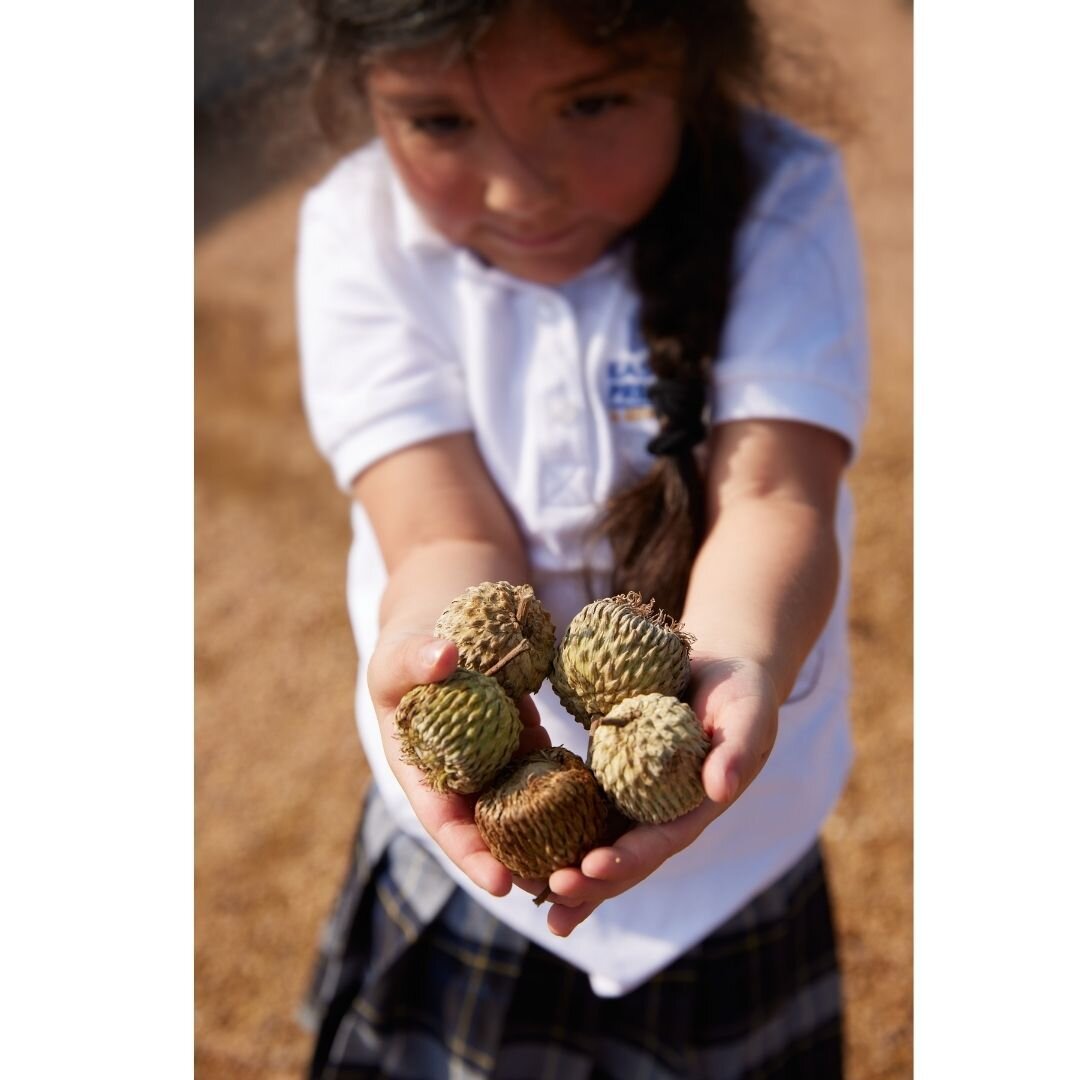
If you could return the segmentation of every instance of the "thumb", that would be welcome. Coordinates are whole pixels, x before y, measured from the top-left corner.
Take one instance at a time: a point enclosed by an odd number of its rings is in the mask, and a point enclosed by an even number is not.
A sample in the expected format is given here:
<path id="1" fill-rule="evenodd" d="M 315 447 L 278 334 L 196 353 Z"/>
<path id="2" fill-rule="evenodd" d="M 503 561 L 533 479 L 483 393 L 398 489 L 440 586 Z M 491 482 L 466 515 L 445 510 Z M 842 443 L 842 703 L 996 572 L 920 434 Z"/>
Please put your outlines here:
<path id="1" fill-rule="evenodd" d="M 726 808 L 736 801 L 762 769 L 773 747 L 777 733 L 775 717 L 761 719 L 756 717 L 752 720 L 739 718 L 741 722 L 728 722 L 724 729 L 714 734 L 714 744 L 703 763 L 702 780 L 706 794 L 710 800 Z"/>
<path id="2" fill-rule="evenodd" d="M 452 641 L 421 634 L 409 634 L 381 640 L 373 653 L 368 672 L 368 684 L 375 704 L 390 707 L 395 706 L 402 696 L 416 686 L 443 680 L 453 673 L 457 666 L 458 650 Z"/>

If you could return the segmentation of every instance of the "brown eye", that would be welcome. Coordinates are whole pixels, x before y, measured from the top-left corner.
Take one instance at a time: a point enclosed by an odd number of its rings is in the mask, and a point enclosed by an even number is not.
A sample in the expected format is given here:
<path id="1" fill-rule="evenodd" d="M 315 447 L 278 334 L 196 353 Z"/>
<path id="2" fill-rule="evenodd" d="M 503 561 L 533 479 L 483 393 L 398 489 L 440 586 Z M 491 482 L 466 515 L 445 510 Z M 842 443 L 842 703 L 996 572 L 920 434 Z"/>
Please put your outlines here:
<path id="1" fill-rule="evenodd" d="M 575 99 L 564 108 L 563 114 L 570 118 L 581 118 L 586 119 L 600 116 L 629 103 L 629 97 L 624 94 L 603 94 L 583 96 Z"/>
<path id="2" fill-rule="evenodd" d="M 410 126 L 415 130 L 435 138 L 444 138 L 460 134 L 469 129 L 471 125 L 467 119 L 457 114 L 448 113 L 414 117 L 410 119 Z"/>

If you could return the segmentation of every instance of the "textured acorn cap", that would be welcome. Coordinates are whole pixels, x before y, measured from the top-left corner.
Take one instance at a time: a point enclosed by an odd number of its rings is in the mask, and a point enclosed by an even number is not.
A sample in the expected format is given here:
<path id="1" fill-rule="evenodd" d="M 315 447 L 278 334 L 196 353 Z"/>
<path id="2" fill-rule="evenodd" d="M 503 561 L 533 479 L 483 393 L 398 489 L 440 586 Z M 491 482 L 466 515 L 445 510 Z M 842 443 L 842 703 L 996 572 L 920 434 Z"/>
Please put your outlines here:
<path id="1" fill-rule="evenodd" d="M 394 721 L 403 760 L 422 769 L 431 787 L 438 792 L 475 793 L 487 786 L 516 749 L 523 726 L 516 707 L 494 678 L 459 668 L 444 681 L 415 687 L 402 697 L 395 712 Z"/>
<path id="2" fill-rule="evenodd" d="M 601 786 L 622 813 L 637 822 L 657 824 L 673 820 L 695 808 L 705 797 L 701 776 L 702 765 L 711 745 L 691 707 L 670 696 L 649 694 L 624 700 L 594 726 L 589 749 L 589 763 Z"/>
<path id="3" fill-rule="evenodd" d="M 555 631 L 552 619 L 529 585 L 514 586 L 506 581 L 481 583 L 453 600 L 434 626 L 436 636 L 453 640 L 458 647 L 460 666 L 469 670 L 493 674 L 513 701 L 527 693 L 535 693 L 549 673 L 555 651 Z"/>
<path id="4" fill-rule="evenodd" d="M 549 679 L 564 707 L 587 728 L 595 718 L 606 715 L 619 702 L 631 696 L 653 693 L 678 696 L 687 685 L 690 674 L 690 647 L 694 639 L 674 619 L 654 607 L 654 601 L 644 604 L 639 594 L 631 593 L 591 602 L 570 622 L 557 651 Z"/>
<path id="5" fill-rule="evenodd" d="M 606 835 L 608 808 L 602 792 L 590 770 L 576 754 L 562 747 L 542 749 L 510 763 L 476 803 L 475 824 L 493 855 L 513 873 L 526 878 L 544 878 L 561 867 L 574 865 Z"/>

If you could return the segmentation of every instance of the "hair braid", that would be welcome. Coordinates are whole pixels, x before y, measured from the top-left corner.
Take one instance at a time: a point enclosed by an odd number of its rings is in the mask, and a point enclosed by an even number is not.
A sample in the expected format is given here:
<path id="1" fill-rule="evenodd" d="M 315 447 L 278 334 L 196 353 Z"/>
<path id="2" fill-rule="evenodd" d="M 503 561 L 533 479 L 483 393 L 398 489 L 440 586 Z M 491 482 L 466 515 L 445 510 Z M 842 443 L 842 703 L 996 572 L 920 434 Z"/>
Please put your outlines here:
<path id="1" fill-rule="evenodd" d="M 633 269 L 640 296 L 640 318 L 651 370 L 657 379 L 649 394 L 660 416 L 661 432 L 648 446 L 658 456 L 649 473 L 611 499 L 597 531 L 610 542 L 614 561 L 612 588 L 615 592 L 639 591 L 678 618 L 683 610 L 692 562 L 705 533 L 705 493 L 694 446 L 708 435 L 703 419 L 711 368 L 727 312 L 732 279 L 732 260 L 736 231 L 754 185 L 739 133 L 737 110 L 714 101 L 707 128 L 688 129 L 678 168 L 664 196 L 636 232 Z"/>

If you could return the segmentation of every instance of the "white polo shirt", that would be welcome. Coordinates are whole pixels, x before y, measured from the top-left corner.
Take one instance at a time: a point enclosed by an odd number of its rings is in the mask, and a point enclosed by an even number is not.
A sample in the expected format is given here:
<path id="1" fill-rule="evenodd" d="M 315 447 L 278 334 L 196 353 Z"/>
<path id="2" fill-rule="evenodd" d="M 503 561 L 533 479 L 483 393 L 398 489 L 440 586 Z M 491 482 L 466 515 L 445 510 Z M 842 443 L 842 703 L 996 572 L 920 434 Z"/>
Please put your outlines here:
<path id="1" fill-rule="evenodd" d="M 450 244 L 425 223 L 394 175 L 384 149 L 377 141 L 343 159 L 304 199 L 299 229 L 298 304 L 304 399 L 314 437 L 344 492 L 366 466 L 404 447 L 450 432 L 471 431 L 528 544 L 533 584 L 561 632 L 588 600 L 582 570 L 611 567 L 606 550 L 584 551 L 583 534 L 609 496 L 652 462 L 645 447 L 658 425 L 645 393 L 650 380 L 625 245 L 564 286 L 548 287 L 516 280 Z M 387 578 L 365 510 L 354 502 L 347 599 L 360 657 L 356 716 L 374 781 L 403 829 L 423 842 L 469 895 L 517 930 L 587 972 L 596 993 L 615 997 L 635 988 L 713 930 L 793 863 L 810 846 L 841 790 L 852 759 L 846 707 L 850 681 L 845 629 L 853 510 L 845 487 L 836 514 L 842 561 L 841 584 L 831 617 L 781 712 L 778 741 L 763 771 L 735 805 L 642 884 L 603 905 L 566 940 L 546 929 L 546 912 L 519 890 L 497 899 L 477 888 L 449 862 L 420 826 L 388 766 L 366 685 L 366 662 L 377 640 L 378 605 Z M 747 119 L 747 139 L 765 177 L 736 243 L 736 288 L 714 371 L 711 399 L 712 422 L 751 418 L 796 419 L 836 431 L 857 449 L 867 402 L 867 343 L 857 242 L 839 159 L 832 147 L 785 122 L 755 114 Z M 535 701 L 552 741 L 585 756 L 586 732 L 564 711 L 546 682 Z"/>

